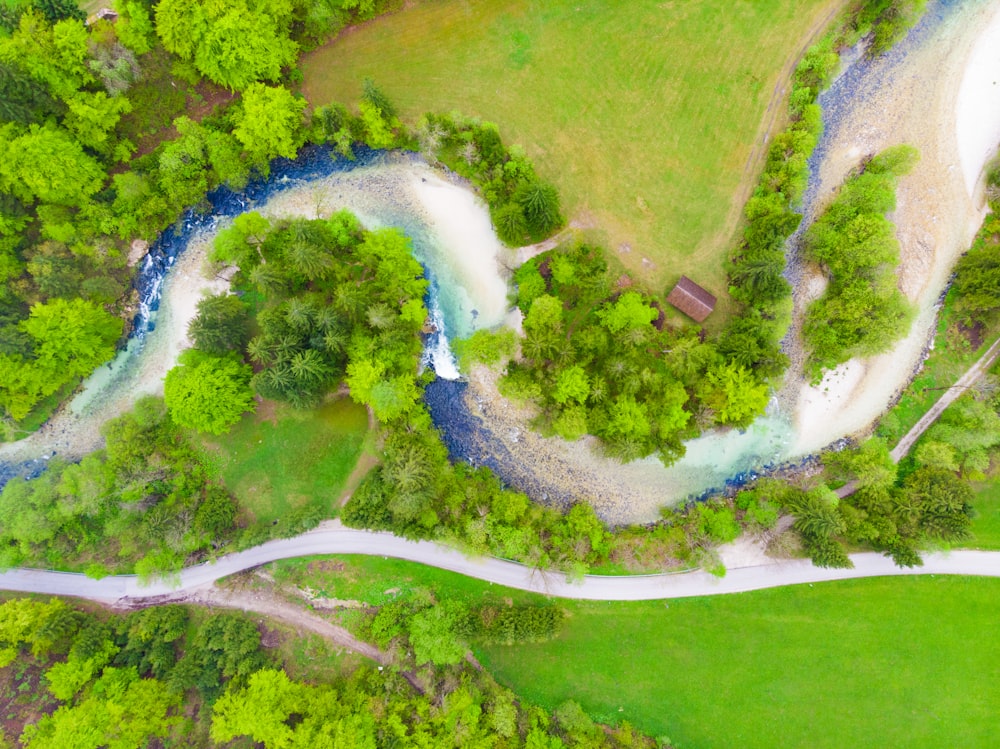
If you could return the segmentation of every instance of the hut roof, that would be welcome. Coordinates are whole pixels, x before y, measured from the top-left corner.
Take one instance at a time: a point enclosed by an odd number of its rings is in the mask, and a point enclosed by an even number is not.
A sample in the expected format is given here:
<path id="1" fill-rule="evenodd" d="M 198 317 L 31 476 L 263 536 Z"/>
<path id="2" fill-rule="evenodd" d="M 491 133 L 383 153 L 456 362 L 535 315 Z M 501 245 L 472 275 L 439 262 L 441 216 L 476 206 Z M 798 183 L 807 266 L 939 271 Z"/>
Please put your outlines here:
<path id="1" fill-rule="evenodd" d="M 667 298 L 667 301 L 676 308 L 698 322 L 703 322 L 713 310 L 716 302 L 716 297 L 685 276 L 682 276 Z"/>
<path id="2" fill-rule="evenodd" d="M 91 25 L 100 20 L 105 20 L 114 23 L 117 21 L 119 14 L 113 9 L 104 7 L 98 10 L 86 20 L 87 25 Z"/>

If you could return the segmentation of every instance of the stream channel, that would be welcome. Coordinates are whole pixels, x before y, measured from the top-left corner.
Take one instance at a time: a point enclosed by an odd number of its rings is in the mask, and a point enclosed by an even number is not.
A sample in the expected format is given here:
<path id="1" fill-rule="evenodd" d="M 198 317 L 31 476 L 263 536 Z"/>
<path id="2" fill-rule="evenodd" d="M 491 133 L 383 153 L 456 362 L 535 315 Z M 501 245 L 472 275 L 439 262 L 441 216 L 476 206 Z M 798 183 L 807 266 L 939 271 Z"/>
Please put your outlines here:
<path id="1" fill-rule="evenodd" d="M 492 231 L 487 208 L 462 181 L 407 153 L 360 151 L 355 161 L 332 158 L 326 149 L 307 148 L 296 161 L 275 161 L 269 180 L 254 182 L 241 193 L 220 188 L 209 196 L 210 212 L 189 215 L 158 239 L 141 265 L 136 284 L 142 300 L 128 344 L 113 362 L 93 373 L 73 400 L 36 433 L 18 442 L 0 445 L 0 484 L 13 474 L 37 474 L 54 454 L 73 460 L 101 446 L 99 424 L 127 410 L 142 395 L 162 392 L 162 379 L 187 343 L 186 329 L 200 297 L 226 289 L 226 281 L 202 274 L 212 237 L 236 215 L 254 209 L 267 216 L 323 216 L 347 207 L 369 228 L 396 226 L 408 235 L 431 284 L 427 302 L 437 331 L 428 338 L 424 360 L 439 376 L 427 389 L 427 402 L 453 456 L 493 468 L 504 481 L 543 502 L 559 504 L 586 497 L 606 522 L 647 522 L 656 519 L 660 508 L 751 477 L 764 468 L 805 456 L 872 423 L 917 368 L 934 322 L 935 306 L 955 259 L 968 245 L 982 217 L 981 171 L 1000 138 L 1000 94 L 994 82 L 1000 75 L 1000 4 L 981 0 L 933 0 L 923 21 L 891 54 L 872 62 L 851 54 L 844 72 L 822 98 L 826 131 L 810 165 L 810 186 L 801 209 L 807 221 L 817 214 L 846 173 L 866 155 L 898 142 L 911 142 L 921 150 L 922 164 L 900 184 L 900 204 L 894 216 L 902 248 L 901 287 L 922 310 L 909 337 L 888 355 L 845 365 L 813 388 L 802 380 L 795 331 L 787 341 L 794 367 L 764 416 L 747 430 L 710 433 L 688 443 L 685 457 L 667 469 L 654 457 L 624 465 L 604 457 L 590 437 L 573 443 L 538 436 L 527 427 L 530 414 L 498 396 L 493 376 L 480 370 L 467 380 L 459 377 L 448 341 L 509 320 L 506 279 L 514 254 L 501 246 Z M 808 269 L 797 262 L 793 236 L 789 271 L 800 312 L 816 285 Z"/>

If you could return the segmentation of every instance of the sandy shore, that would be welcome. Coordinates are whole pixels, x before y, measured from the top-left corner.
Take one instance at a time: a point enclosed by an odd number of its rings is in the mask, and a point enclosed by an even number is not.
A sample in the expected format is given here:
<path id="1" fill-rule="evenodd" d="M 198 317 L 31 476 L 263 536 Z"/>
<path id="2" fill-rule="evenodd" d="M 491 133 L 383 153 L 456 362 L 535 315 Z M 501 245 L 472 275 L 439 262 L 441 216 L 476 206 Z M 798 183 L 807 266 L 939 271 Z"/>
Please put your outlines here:
<path id="1" fill-rule="evenodd" d="M 958 92 L 955 115 L 960 164 L 969 196 L 975 198 L 983 176 L 983 166 L 995 156 L 1000 139 L 1000 11 L 994 10 L 992 17 L 987 20 L 969 57 Z"/>
<path id="2" fill-rule="evenodd" d="M 895 144 L 910 143 L 918 148 L 922 158 L 912 174 L 900 180 L 897 209 L 893 217 L 901 247 L 900 288 L 920 311 L 908 336 L 886 355 L 845 363 L 814 388 L 791 376 L 783 397 L 795 404 L 797 436 L 792 455 L 811 453 L 843 436 L 863 431 L 881 414 L 918 367 L 935 321 L 935 306 L 958 256 L 967 249 L 984 216 L 981 201 L 972 200 L 984 163 L 1000 141 L 1000 91 L 994 81 L 1000 81 L 1000 4 L 979 2 L 956 11 L 959 16 L 947 19 L 938 33 L 901 58 L 888 58 L 873 66 L 872 75 L 860 85 L 872 85 L 854 93 L 851 108 L 829 127 L 829 143 L 820 176 L 817 204 L 823 204 L 861 158 Z M 797 306 L 801 316 L 807 296 L 800 293 Z"/>

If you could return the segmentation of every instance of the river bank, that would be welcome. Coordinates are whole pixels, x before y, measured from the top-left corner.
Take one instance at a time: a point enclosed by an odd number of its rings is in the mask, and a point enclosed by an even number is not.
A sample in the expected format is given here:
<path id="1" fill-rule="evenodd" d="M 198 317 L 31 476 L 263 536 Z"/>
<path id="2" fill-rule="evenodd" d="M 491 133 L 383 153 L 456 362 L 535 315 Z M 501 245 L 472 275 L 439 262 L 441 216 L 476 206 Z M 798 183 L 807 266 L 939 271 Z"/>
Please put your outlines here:
<path id="1" fill-rule="evenodd" d="M 963 4 L 935 2 L 906 42 L 876 61 L 857 60 L 819 100 L 824 110 L 825 133 L 814 155 L 812 182 L 803 204 L 803 229 L 819 213 L 850 171 L 864 158 L 895 144 L 908 143 L 920 149 L 921 160 L 910 175 L 900 180 L 897 207 L 892 217 L 900 244 L 899 287 L 918 311 L 909 335 L 886 354 L 864 360 L 853 360 L 830 372 L 814 387 L 803 378 L 797 326 L 790 338 L 794 361 L 781 399 L 794 414 L 796 436 L 791 453 L 799 455 L 817 451 L 841 437 L 861 432 L 881 415 L 919 367 L 936 319 L 937 303 L 957 258 L 968 248 L 984 216 L 979 184 L 983 166 L 1000 141 L 1000 91 L 994 83 L 1000 74 L 1000 4 L 971 0 Z M 811 295 L 807 290 L 815 274 L 792 252 L 790 274 L 796 281 L 796 320 L 801 320 Z"/>
<path id="2" fill-rule="evenodd" d="M 415 256 L 423 265 L 432 289 L 427 300 L 436 331 L 429 336 L 427 362 L 442 378 L 459 377 L 447 339 L 467 336 L 476 329 L 501 324 L 507 312 L 507 285 L 500 262 L 502 247 L 493 232 L 488 209 L 464 180 L 430 166 L 420 156 L 405 152 L 362 152 L 356 162 L 332 159 L 326 151 L 313 148 L 294 162 L 282 161 L 274 166 L 270 180 L 254 183 L 241 193 L 221 190 L 208 198 L 214 210 L 202 215 L 189 214 L 177 227 L 165 231 L 145 260 L 137 282 L 141 300 L 132 338 L 114 360 L 90 375 L 76 395 L 37 432 L 20 441 L 0 445 L 0 486 L 12 473 L 38 473 L 53 454 L 72 460 L 101 447 L 100 425 L 128 410 L 141 396 L 162 394 L 163 378 L 189 344 L 186 330 L 202 297 L 228 289 L 228 275 L 210 268 L 207 260 L 215 235 L 239 214 L 253 209 L 272 219 L 287 217 L 318 218 L 344 208 L 355 213 L 367 228 L 396 227 L 410 236 Z"/>

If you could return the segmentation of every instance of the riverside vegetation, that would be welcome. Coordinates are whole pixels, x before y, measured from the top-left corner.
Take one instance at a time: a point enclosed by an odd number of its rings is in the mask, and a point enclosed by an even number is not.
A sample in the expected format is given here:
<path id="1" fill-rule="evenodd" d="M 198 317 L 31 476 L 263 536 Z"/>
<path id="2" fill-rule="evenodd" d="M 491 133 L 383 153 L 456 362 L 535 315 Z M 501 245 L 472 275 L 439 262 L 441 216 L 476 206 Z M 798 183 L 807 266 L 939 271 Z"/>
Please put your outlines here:
<path id="1" fill-rule="evenodd" d="M 898 440 L 930 405 L 927 388 L 941 390 L 939 381 L 950 384 L 955 376 L 935 375 L 944 363 L 969 354 L 970 340 L 984 335 L 989 343 L 997 334 L 1000 297 L 991 282 L 1000 267 L 998 210 L 1000 206 L 1000 172 L 995 163 L 987 170 L 987 193 L 990 209 L 972 246 L 956 266 L 954 282 L 946 298 L 942 329 L 926 370 L 930 375 L 912 384 L 899 403 L 882 418 L 875 435 L 860 444 L 823 455 L 824 475 L 792 483 L 767 479 L 737 496 L 773 502 L 792 514 L 806 552 L 818 565 L 850 566 L 846 548 L 869 547 L 886 552 L 901 566 L 919 566 L 921 547 L 973 542 L 975 494 L 973 483 L 986 479 L 997 459 L 1000 440 L 1000 405 L 994 372 L 951 405 L 897 466 L 890 457 L 889 442 Z M 855 492 L 839 499 L 832 487 L 854 482 Z"/>

